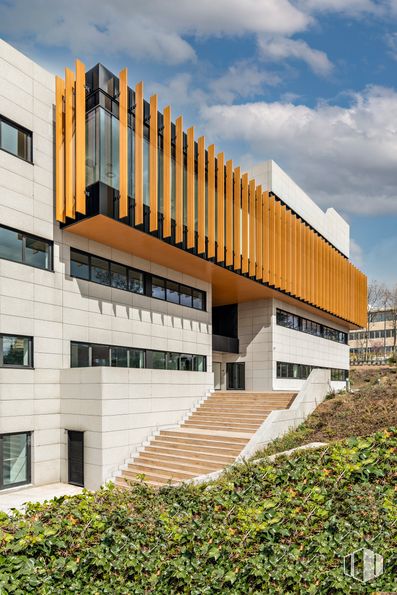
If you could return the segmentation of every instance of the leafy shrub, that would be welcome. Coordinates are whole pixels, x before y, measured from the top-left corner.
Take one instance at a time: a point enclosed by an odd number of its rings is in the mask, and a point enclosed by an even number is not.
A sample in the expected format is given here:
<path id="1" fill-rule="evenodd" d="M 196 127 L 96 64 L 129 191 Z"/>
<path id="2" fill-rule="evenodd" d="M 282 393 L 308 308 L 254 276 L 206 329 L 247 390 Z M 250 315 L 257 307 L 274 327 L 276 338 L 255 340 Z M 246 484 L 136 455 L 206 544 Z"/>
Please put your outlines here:
<path id="1" fill-rule="evenodd" d="M 3 515 L 0 520 L 0 593 L 20 595 L 28 593 L 66 595 L 141 594 L 270 593 L 341 594 L 396 590 L 397 505 L 396 501 L 397 429 L 378 433 L 364 439 L 351 439 L 333 444 L 321 450 L 300 452 L 290 458 L 280 457 L 274 462 L 246 463 L 234 466 L 217 481 L 204 485 L 183 485 L 177 488 L 165 487 L 157 491 L 142 483 L 126 491 L 109 486 L 94 493 L 86 492 L 78 496 L 58 498 L 48 503 L 29 505 L 25 515 L 16 512 L 10 517 Z M 364 545 L 384 556 L 384 573 L 366 587 L 343 574 L 342 557 Z"/>

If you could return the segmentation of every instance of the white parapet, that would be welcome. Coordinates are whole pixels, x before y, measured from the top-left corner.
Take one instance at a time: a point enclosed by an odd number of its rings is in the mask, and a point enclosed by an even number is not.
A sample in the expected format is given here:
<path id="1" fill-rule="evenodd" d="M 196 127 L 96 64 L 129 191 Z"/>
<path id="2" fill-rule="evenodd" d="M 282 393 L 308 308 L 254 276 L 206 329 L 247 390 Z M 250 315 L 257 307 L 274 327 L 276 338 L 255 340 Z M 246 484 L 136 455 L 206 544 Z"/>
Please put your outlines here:
<path id="1" fill-rule="evenodd" d="M 258 184 L 261 184 L 263 190 L 271 191 L 275 194 L 290 207 L 293 211 L 299 215 L 309 224 L 347 257 L 349 257 L 350 251 L 350 229 L 348 223 L 331 207 L 325 212 L 291 179 L 287 173 L 282 170 L 278 164 L 271 160 L 269 160 L 253 167 L 249 172 L 250 176 L 254 178 Z"/>

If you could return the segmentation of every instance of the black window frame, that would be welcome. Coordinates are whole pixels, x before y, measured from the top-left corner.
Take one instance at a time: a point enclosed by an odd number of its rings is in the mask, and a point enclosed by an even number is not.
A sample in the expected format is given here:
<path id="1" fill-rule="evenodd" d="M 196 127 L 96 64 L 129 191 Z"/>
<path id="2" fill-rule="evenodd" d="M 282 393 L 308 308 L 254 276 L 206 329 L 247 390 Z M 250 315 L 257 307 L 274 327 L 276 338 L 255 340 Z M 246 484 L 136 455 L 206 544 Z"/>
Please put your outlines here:
<path id="1" fill-rule="evenodd" d="M 26 163 L 33 165 L 33 132 L 25 127 L 10 119 L 0 113 L 0 150 L 5 152 L 20 159 Z M 28 159 L 19 155 L 2 147 L 1 128 L 2 130 L 1 123 L 3 122 L 9 126 L 26 135 L 30 140 L 30 155 Z"/>
<path id="2" fill-rule="evenodd" d="M 348 380 L 349 376 L 349 369 L 341 369 L 329 368 L 321 366 L 278 361 L 276 363 L 276 379 L 301 380 L 306 380 L 314 369 L 329 369 L 331 373 L 331 381 L 337 381 L 344 382 Z M 294 375 L 294 370 L 297 370 L 297 375 Z"/>
<path id="3" fill-rule="evenodd" d="M 285 328 L 302 332 L 311 336 L 318 337 L 345 345 L 348 345 L 349 333 L 325 325 L 279 308 L 276 308 L 276 324 Z"/>
<path id="4" fill-rule="evenodd" d="M 0 255 L 0 259 L 20 264 L 34 268 L 50 272 L 54 272 L 53 259 L 53 241 L 33 234 L 16 229 L 6 225 L 0 224 L 0 229 L 5 229 L 9 231 L 13 232 L 22 236 L 22 251 L 21 260 L 10 259 Z M 26 262 L 26 238 L 30 239 L 44 242 L 48 247 L 48 267 L 43 267 L 39 266 Z"/>
<path id="5" fill-rule="evenodd" d="M 32 475 L 32 431 L 19 431 L 17 432 L 6 432 L 0 433 L 0 492 L 4 490 L 11 489 L 19 486 L 28 485 L 31 483 Z M 18 482 L 11 484 L 4 485 L 4 471 L 3 467 L 4 463 L 3 440 L 4 436 L 11 436 L 14 435 L 23 435 L 27 436 L 27 454 L 26 458 L 27 468 L 27 479 L 24 481 Z"/>
<path id="6" fill-rule="evenodd" d="M 19 334 L 5 333 L 0 333 L 0 369 L 34 369 L 34 340 L 33 336 L 23 335 Z M 28 339 L 29 351 L 28 355 L 29 359 L 29 365 L 4 364 L 3 359 L 3 337 L 13 337 L 17 339 Z"/>
<path id="7" fill-rule="evenodd" d="M 190 308 L 199 311 L 207 312 L 207 295 L 205 291 L 161 276 L 137 269 L 133 267 L 83 251 L 70 246 L 70 277 L 79 279 L 102 285 L 109 288 L 145 296 L 159 301 Z M 109 283 L 105 282 L 102 283 L 92 276 L 92 259 L 97 259 L 107 264 Z M 112 283 L 112 265 L 125 268 L 127 272 L 127 288 L 114 287 Z M 73 254 L 87 259 L 88 265 L 88 278 L 72 273 Z M 178 302 L 167 299 L 167 287 L 169 283 L 177 288 L 179 298 Z M 153 279 L 164 285 L 164 298 L 153 295 Z M 133 277 L 132 272 L 143 281 L 141 287 L 142 291 L 132 291 L 130 282 Z M 198 308 L 194 306 L 194 294 L 201 298 L 202 308 Z M 191 305 L 182 303 L 182 294 L 190 295 L 191 299 Z"/>
<path id="8" fill-rule="evenodd" d="M 178 352 L 172 352 L 165 350 L 157 350 L 134 347 L 85 342 L 87 341 L 70 341 L 70 368 L 101 367 L 93 364 L 93 346 L 101 347 L 108 350 L 108 358 L 109 364 L 104 367 L 140 369 L 155 369 L 177 371 L 182 371 L 207 372 L 207 356 L 203 354 L 189 354 Z M 73 365 L 73 353 L 74 347 L 80 345 L 88 348 L 88 365 L 84 366 L 77 366 Z M 127 366 L 112 366 L 112 350 L 116 349 L 127 349 Z M 138 352 L 142 358 L 143 367 L 131 366 L 131 352 Z M 160 353 L 164 354 L 164 367 L 153 367 L 153 356 Z M 191 368 L 186 370 L 181 368 L 181 362 L 183 357 L 188 358 L 191 363 Z M 168 362 L 176 359 L 177 363 L 177 368 L 168 366 Z M 199 360 L 203 365 L 203 370 L 199 370 Z"/>

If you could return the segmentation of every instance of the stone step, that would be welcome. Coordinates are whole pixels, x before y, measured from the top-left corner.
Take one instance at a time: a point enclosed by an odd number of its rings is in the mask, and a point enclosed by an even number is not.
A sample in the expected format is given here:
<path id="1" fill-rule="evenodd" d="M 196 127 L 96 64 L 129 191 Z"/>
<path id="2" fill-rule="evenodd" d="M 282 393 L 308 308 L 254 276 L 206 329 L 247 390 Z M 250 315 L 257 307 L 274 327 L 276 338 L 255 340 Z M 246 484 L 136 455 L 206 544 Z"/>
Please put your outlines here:
<path id="1" fill-rule="evenodd" d="M 191 440 L 201 440 L 204 438 L 206 443 L 217 442 L 223 442 L 226 438 L 223 436 L 213 435 L 209 435 L 204 432 L 200 433 L 195 433 L 185 432 L 182 430 L 164 430 L 160 432 L 159 436 L 163 437 L 184 438 L 188 437 L 190 441 Z M 227 443 L 239 444 L 246 445 L 247 440 L 243 438 L 231 436 L 227 436 Z"/>
<path id="2" fill-rule="evenodd" d="M 223 421 L 216 418 L 215 420 L 210 418 L 209 419 L 205 418 L 190 418 L 184 423 L 182 427 L 190 426 L 196 423 L 204 424 L 204 427 L 215 425 L 222 428 L 227 429 L 240 430 L 245 431 L 246 428 L 254 430 L 258 428 L 262 421 L 254 422 L 241 421 L 241 423 L 237 421 L 229 421 L 227 420 Z"/>
<path id="3" fill-rule="evenodd" d="M 215 431 L 224 431 L 226 427 L 222 426 L 216 425 L 215 424 L 210 426 L 203 423 L 197 422 L 193 423 L 193 422 L 187 427 L 191 428 Z M 256 429 L 250 428 L 241 427 L 238 431 L 243 432 L 250 437 L 255 433 Z M 229 428 L 230 431 L 237 431 L 236 428 Z"/>
<path id="4" fill-rule="evenodd" d="M 168 455 L 173 456 L 189 457 L 200 460 L 212 462 L 213 461 L 225 464 L 233 462 L 238 454 L 241 452 L 241 449 L 235 450 L 234 449 L 233 454 L 225 454 L 221 451 L 227 452 L 227 449 L 213 449 L 209 447 L 206 451 L 204 447 L 200 447 L 200 451 L 197 451 L 197 446 L 188 446 L 176 445 L 174 448 L 170 447 L 165 447 L 154 444 L 145 448 L 144 453 L 151 453 L 166 456 Z"/>
<path id="5" fill-rule="evenodd" d="M 135 482 L 143 482 L 151 484 L 155 483 L 160 485 L 164 485 L 168 484 L 172 485 L 178 483 L 180 480 L 180 478 L 171 478 L 168 472 L 164 474 L 156 472 L 146 472 L 146 473 L 139 471 L 127 470 L 123 470 L 121 477 L 124 479 Z"/>
<path id="6" fill-rule="evenodd" d="M 176 451 L 183 450 L 194 453 L 194 452 L 210 454 L 216 456 L 232 457 L 237 456 L 244 446 L 233 447 L 224 446 L 223 443 L 217 443 L 217 446 L 202 444 L 198 444 L 191 442 L 161 442 L 155 441 L 145 448 L 145 452 L 148 449 L 156 449 Z"/>
<path id="7" fill-rule="evenodd" d="M 201 409 L 191 415 L 189 419 L 205 417 L 209 419 L 220 419 L 233 420 L 237 417 L 235 413 L 227 412 L 222 412 L 214 411 L 206 409 Z M 239 411 L 238 418 L 240 420 L 256 422 L 257 421 L 261 422 L 266 418 L 268 414 L 264 414 L 252 413 L 253 414 L 241 413 Z"/>
<path id="8" fill-rule="evenodd" d="M 140 480 L 137 479 L 132 477 L 130 478 L 125 477 L 121 475 L 116 477 L 115 481 L 115 485 L 122 488 L 127 489 L 130 487 L 130 484 L 139 484 Z M 147 481 L 144 483 L 148 483 L 150 485 L 158 487 L 163 485 L 165 484 L 155 481 Z"/>
<path id="9" fill-rule="evenodd" d="M 160 476 L 171 478 L 175 478 L 186 479 L 194 477 L 198 474 L 193 471 L 183 470 L 183 471 L 173 468 L 172 464 L 163 463 L 161 464 L 158 463 L 149 465 L 145 464 L 140 464 L 139 462 L 133 463 L 128 465 L 128 469 L 123 472 L 132 472 L 136 474 L 156 474 Z"/>
<path id="10" fill-rule="evenodd" d="M 200 475 L 209 472 L 220 469 L 224 466 L 223 462 L 216 463 L 216 462 L 199 459 L 194 459 L 190 457 L 167 455 L 163 455 L 156 453 L 150 453 L 146 452 L 142 453 L 134 463 L 150 466 L 153 464 L 164 465 L 173 469 L 187 470 L 200 471 Z"/>

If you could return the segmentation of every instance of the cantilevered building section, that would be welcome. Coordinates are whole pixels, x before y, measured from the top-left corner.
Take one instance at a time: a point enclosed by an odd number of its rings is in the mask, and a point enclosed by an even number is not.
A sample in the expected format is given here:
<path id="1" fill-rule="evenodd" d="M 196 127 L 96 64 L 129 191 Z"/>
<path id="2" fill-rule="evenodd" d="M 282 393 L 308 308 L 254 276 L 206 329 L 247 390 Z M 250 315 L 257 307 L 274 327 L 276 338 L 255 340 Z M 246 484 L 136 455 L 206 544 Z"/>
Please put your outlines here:
<path id="1" fill-rule="evenodd" d="M 266 161 L 247 172 L 219 147 L 209 145 L 168 106 L 161 112 L 156 95 L 145 100 L 144 83 L 129 81 L 126 68 L 116 76 L 100 64 L 87 71 L 81 60 L 57 78 L 5 43 L 0 41 L 0 380 L 0 489 L 61 480 L 96 487 L 108 479 L 152 433 L 178 423 L 211 391 L 241 391 L 241 399 L 268 391 L 299 391 L 314 368 L 331 369 L 332 388 L 342 388 L 349 374 L 348 332 L 366 324 L 366 277 L 349 262 L 349 226 L 332 208 L 324 212 L 273 161 Z"/>
<path id="2" fill-rule="evenodd" d="M 57 79 L 57 158 L 56 165 L 57 187 L 57 219 L 73 233 L 143 257 L 149 253 L 156 263 L 169 267 L 177 261 L 180 272 L 194 271 L 198 277 L 212 284 L 214 306 L 273 297 L 290 298 L 356 326 L 364 326 L 366 314 L 366 278 L 348 259 L 348 226 L 342 219 L 322 212 L 289 178 L 272 162 L 256 167 L 251 177 L 212 146 L 206 148 L 204 136 L 195 140 L 193 126 L 184 132 L 182 126 L 171 122 L 171 107 L 166 107 L 163 114 L 157 110 L 157 96 L 152 96 L 147 103 L 143 98 L 143 83 L 138 83 L 134 90 L 127 87 L 126 69 L 116 77 L 100 64 L 86 74 L 86 119 L 82 118 L 78 99 L 85 84 L 81 77 L 81 62 L 76 62 L 76 77 L 66 69 L 66 81 L 75 79 L 74 86 Z M 86 198 L 82 192 L 83 169 L 81 162 L 86 157 Z M 88 138 L 84 151 L 78 142 L 79 136 Z M 73 151 L 75 162 L 67 156 Z M 68 182 L 76 179 L 75 188 Z M 74 148 L 72 136 L 76 129 Z"/>

